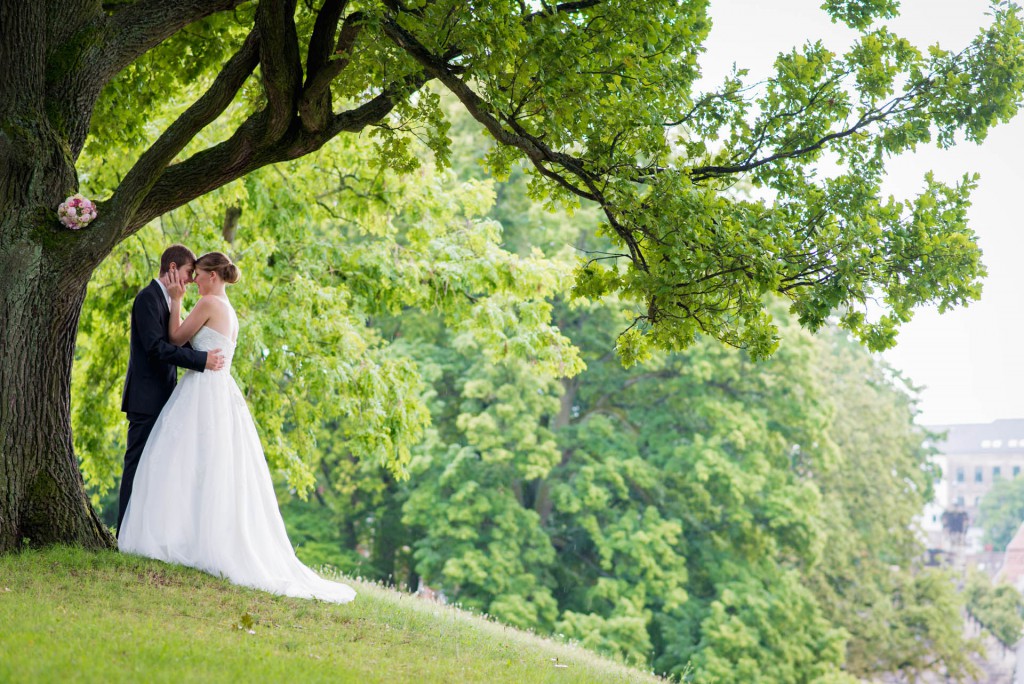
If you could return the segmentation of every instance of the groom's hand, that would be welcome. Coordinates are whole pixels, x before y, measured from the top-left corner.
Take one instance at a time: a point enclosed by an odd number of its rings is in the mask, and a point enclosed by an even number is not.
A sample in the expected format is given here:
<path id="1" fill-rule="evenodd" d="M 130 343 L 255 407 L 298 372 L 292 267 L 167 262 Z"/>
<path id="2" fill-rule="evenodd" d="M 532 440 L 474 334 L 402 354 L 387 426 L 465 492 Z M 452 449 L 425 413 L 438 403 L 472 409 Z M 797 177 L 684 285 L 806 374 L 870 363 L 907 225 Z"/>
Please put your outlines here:
<path id="1" fill-rule="evenodd" d="M 224 358 L 220 348 L 208 351 L 207 354 L 206 364 L 205 369 L 210 370 L 217 371 L 222 369 L 224 365 Z"/>

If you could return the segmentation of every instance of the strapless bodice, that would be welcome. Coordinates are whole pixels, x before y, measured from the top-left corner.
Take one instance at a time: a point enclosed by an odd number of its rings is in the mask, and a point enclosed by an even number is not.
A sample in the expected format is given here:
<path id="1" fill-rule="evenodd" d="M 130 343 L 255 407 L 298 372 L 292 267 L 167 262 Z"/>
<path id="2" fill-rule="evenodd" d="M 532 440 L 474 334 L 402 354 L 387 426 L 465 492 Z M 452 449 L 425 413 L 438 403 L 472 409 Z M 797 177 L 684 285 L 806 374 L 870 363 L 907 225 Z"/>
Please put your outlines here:
<path id="1" fill-rule="evenodd" d="M 195 334 L 191 339 L 192 348 L 198 351 L 209 351 L 215 349 L 220 349 L 224 357 L 225 363 L 222 371 L 229 371 L 236 345 L 230 338 L 215 330 L 210 327 L 203 325 Z"/>

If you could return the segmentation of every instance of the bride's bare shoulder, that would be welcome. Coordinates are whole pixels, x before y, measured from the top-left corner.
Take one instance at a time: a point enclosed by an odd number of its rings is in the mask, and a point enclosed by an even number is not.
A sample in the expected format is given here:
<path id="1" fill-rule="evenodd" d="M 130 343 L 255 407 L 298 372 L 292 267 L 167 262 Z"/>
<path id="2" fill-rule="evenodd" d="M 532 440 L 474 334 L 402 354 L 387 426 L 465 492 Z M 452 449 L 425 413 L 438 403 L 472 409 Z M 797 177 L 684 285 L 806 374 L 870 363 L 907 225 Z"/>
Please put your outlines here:
<path id="1" fill-rule="evenodd" d="M 212 313 L 221 314 L 219 313 L 228 314 L 233 309 L 229 301 L 225 298 L 214 295 L 203 295 L 197 301 L 196 306 L 202 306 Z"/>
<path id="2" fill-rule="evenodd" d="M 231 338 L 230 332 L 233 327 L 233 310 L 229 302 L 223 298 L 213 295 L 201 296 L 197 302 L 196 307 L 198 310 L 201 306 L 207 314 L 207 318 L 206 325 Z"/>
<path id="3" fill-rule="evenodd" d="M 214 295 L 202 295 L 198 300 L 196 305 L 204 303 L 204 306 L 213 307 L 220 309 L 227 310 L 231 308 L 229 303 L 225 298 Z"/>

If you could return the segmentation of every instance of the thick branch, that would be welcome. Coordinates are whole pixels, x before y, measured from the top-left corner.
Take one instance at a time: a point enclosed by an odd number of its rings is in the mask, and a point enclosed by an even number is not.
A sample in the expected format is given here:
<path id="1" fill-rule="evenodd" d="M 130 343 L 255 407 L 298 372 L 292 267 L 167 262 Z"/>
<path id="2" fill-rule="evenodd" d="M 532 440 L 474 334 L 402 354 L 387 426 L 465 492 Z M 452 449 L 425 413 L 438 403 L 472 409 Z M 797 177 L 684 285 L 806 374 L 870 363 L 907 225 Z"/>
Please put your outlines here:
<path id="1" fill-rule="evenodd" d="M 524 22 L 530 22 L 538 18 L 546 16 L 550 16 L 557 13 L 567 13 L 589 8 L 602 4 L 605 0 L 578 0 L 571 2 L 566 2 L 531 13 L 524 17 Z"/>
<path id="2" fill-rule="evenodd" d="M 266 137 L 265 142 L 270 143 L 280 138 L 289 128 L 297 111 L 302 79 L 302 69 L 299 52 L 298 39 L 294 18 L 296 0 L 262 0 L 257 7 L 255 24 L 260 33 L 260 63 L 263 82 L 268 102 L 267 110 L 268 120 L 263 133 Z"/>
<path id="3" fill-rule="evenodd" d="M 112 218 L 118 218 L 114 225 L 131 221 L 132 216 L 168 165 L 200 131 L 216 119 L 233 100 L 238 91 L 257 65 L 260 39 L 258 32 L 254 30 L 247 37 L 241 48 L 225 65 L 208 90 L 172 124 L 165 131 L 155 143 L 143 154 L 121 182 L 109 204 L 108 212 Z"/>
<path id="4" fill-rule="evenodd" d="M 151 49 L 193 22 L 215 13 L 232 9 L 242 4 L 246 0 L 140 0 L 122 8 L 108 18 L 108 40 L 97 76 L 104 82 Z"/>
<path id="5" fill-rule="evenodd" d="M 389 86 L 379 95 L 358 107 L 335 115 L 323 131 L 311 133 L 294 124 L 283 139 L 272 143 L 260 143 L 266 139 L 262 129 L 266 124 L 265 111 L 254 114 L 227 140 L 166 169 L 151 190 L 128 224 L 122 237 L 127 237 L 153 219 L 190 201 L 266 165 L 297 158 L 315 151 L 341 132 L 357 132 L 387 116 L 400 98 L 421 87 L 427 80 L 424 75 Z"/>
<path id="6" fill-rule="evenodd" d="M 322 66 L 327 63 L 334 49 L 334 37 L 341 17 L 348 4 L 348 0 L 326 0 L 318 14 L 311 37 L 307 55 L 306 67 L 307 73 L 307 88 L 309 78 L 314 74 L 319 71 Z"/>
<path id="7" fill-rule="evenodd" d="M 121 238 L 129 236 L 150 221 L 238 178 L 277 159 L 261 160 L 267 154 L 259 145 L 260 132 L 266 117 L 262 111 L 249 117 L 230 138 L 165 169 L 125 226 Z"/>
<path id="8" fill-rule="evenodd" d="M 341 56 L 333 59 L 325 58 L 322 62 L 318 56 L 314 61 L 313 45 L 311 43 L 309 60 L 307 66 L 307 79 L 299 106 L 299 111 L 304 127 L 311 131 L 321 130 L 328 122 L 332 108 L 330 85 L 333 80 L 348 64 L 350 60 L 349 55 L 362 28 L 362 22 L 365 15 L 358 11 L 346 17 L 342 25 L 340 35 L 333 53 Z M 316 69 L 308 64 L 312 62 L 316 62 Z M 327 37 L 333 41 L 333 34 Z M 318 16 L 318 27 L 321 20 Z"/>

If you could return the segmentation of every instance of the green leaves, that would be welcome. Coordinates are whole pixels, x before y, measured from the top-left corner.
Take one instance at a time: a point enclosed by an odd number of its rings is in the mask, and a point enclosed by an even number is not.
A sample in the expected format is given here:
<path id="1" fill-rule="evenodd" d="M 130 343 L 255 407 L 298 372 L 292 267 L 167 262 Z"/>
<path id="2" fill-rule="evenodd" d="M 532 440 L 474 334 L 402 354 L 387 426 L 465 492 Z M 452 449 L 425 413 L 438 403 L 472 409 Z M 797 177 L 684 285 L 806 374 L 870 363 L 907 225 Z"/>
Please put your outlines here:
<path id="1" fill-rule="evenodd" d="M 255 634 L 254 626 L 258 623 L 252 615 L 245 611 L 240 617 L 238 621 L 233 624 L 233 629 L 249 632 L 249 634 Z"/>
<path id="2" fill-rule="evenodd" d="M 574 2 L 532 13 L 528 4 L 440 1 L 406 5 L 359 3 L 358 30 L 332 59 L 349 60 L 329 88 L 336 109 L 356 106 L 390 87 L 395 100 L 366 136 L 322 141 L 296 137 L 266 159 L 306 158 L 261 170 L 199 199 L 121 244 L 95 275 L 82 319 L 75 369 L 75 439 L 89 484 L 97 494 L 113 484 L 122 450 L 115 399 L 124 366 L 127 306 L 155 270 L 155 255 L 172 240 L 230 252 L 245 276 L 231 291 L 244 328 L 233 370 L 256 417 L 271 468 L 301 502 L 290 503 L 307 554 L 392 581 L 423 582 L 462 603 L 521 626 L 554 631 L 681 676 L 694 670 L 701 681 L 843 681 L 840 666 L 867 678 L 888 670 L 966 672 L 969 647 L 955 628 L 958 603 L 945 575 L 915 571 L 911 521 L 932 487 L 909 392 L 834 324 L 875 349 L 886 348 L 919 305 L 961 306 L 978 297 L 984 269 L 966 214 L 975 177 L 947 186 L 928 175 L 916 198 L 883 197 L 880 187 L 887 159 L 928 141 L 978 140 L 1017 110 L 1024 85 L 1024 34 L 1014 5 L 996 7 L 991 25 L 962 53 L 919 49 L 875 23 L 896 13 L 891 1 L 825 2 L 825 10 L 860 33 L 847 55 L 812 41 L 778 56 L 770 80 L 755 85 L 740 67 L 715 92 L 694 92 L 708 23 L 705 2 Z M 186 104 L 205 84 L 252 19 L 245 8 L 233 17 L 215 17 L 140 61 L 109 86 L 79 170 L 92 195 L 105 197 L 151 138 Z M 240 121 L 265 105 L 256 80 L 185 152 L 191 154 L 231 135 Z M 440 90 L 406 88 L 424 73 L 447 87 L 490 136 L 482 143 Z M 299 4 L 296 19 L 303 53 L 317 6 Z M 228 207 L 243 213 L 233 242 L 218 229 Z M 166 56 L 169 66 L 148 86 L 144 77 Z M 477 156 L 489 172 L 507 185 L 477 177 Z"/>
<path id="3" fill-rule="evenodd" d="M 861 29 L 866 28 L 878 18 L 892 18 L 898 15 L 899 0 L 854 0 L 853 2 L 837 0 L 826 0 L 821 7 L 828 12 L 834 21 L 841 21 L 852 28 Z"/>
<path id="4" fill-rule="evenodd" d="M 997 550 L 1004 550 L 1017 532 L 1024 518 L 1024 478 L 1001 478 L 995 482 L 992 488 L 981 501 L 979 511 L 979 524 L 985 531 L 985 542 Z"/>
<path id="5" fill-rule="evenodd" d="M 600 208 L 603 226 L 587 226 L 602 253 L 619 259 L 590 258 L 576 271 L 573 297 L 616 296 L 635 311 L 618 346 L 627 365 L 644 358 L 647 347 L 682 350 L 704 335 L 747 350 L 757 359 L 773 354 L 779 343 L 765 295 L 775 292 L 789 298 L 802 324 L 816 331 L 830 315 L 875 350 L 893 344 L 897 328 L 922 304 L 961 305 L 977 296 L 984 271 L 974 237 L 963 220 L 973 182 L 943 189 L 929 179 L 921 198 L 883 198 L 879 186 L 886 159 L 934 139 L 945 147 L 960 138 L 980 142 L 990 128 L 1017 112 L 1024 89 L 1024 30 L 1015 4 L 994 6 L 991 23 L 961 52 L 919 48 L 876 22 L 895 16 L 899 4 L 888 0 L 823 3 L 822 9 L 860 34 L 846 55 L 835 54 L 819 41 L 779 54 L 769 80 L 751 84 L 740 67 L 715 91 L 696 93 L 700 55 L 710 27 L 706 2 L 649 1 L 639 13 L 633 3 L 613 1 L 565 5 L 533 12 L 529 6 L 441 1 L 401 8 L 367 4 L 343 19 L 341 54 L 329 57 L 345 69 L 330 85 L 334 104 L 348 108 L 386 87 L 394 87 L 394 106 L 369 132 L 376 152 L 365 160 L 379 169 L 414 174 L 423 160 L 417 138 L 443 169 L 452 161 L 451 109 L 438 95 L 446 86 L 495 141 L 482 160 L 497 179 L 507 178 L 519 161 L 531 161 L 530 197 L 549 206 L 575 207 L 583 198 Z M 163 97 L 168 90 L 192 98 L 246 31 L 252 8 L 205 20 L 135 63 L 111 84 L 97 111 L 82 170 L 94 196 L 107 195 L 127 166 L 107 154 L 118 141 L 136 151 L 152 137 L 153 125 L 181 109 L 180 98 Z M 188 153 L 212 144 L 263 103 L 264 94 L 250 87 L 246 102 L 234 103 L 216 127 L 197 137 Z M 300 53 L 305 51 L 318 12 L 312 5 L 297 8 Z M 434 89 L 405 87 L 423 73 L 441 83 Z M 883 309 L 869 321 L 865 302 L 880 299 Z M 367 214 L 350 203 L 350 211 L 370 230 Z M 157 63 L 162 65 L 156 80 L 144 79 Z"/>
<path id="6" fill-rule="evenodd" d="M 1013 58 L 1023 45 L 1014 9 L 996 10 L 993 23 L 963 54 L 934 52 L 928 57 L 887 29 L 866 30 L 847 55 L 837 57 L 817 42 L 778 56 L 773 79 L 744 92 L 738 75 L 719 92 L 693 98 L 694 108 L 678 120 L 679 145 L 688 151 L 683 160 L 662 149 L 638 185 L 610 179 L 604 195 L 612 206 L 611 252 L 629 252 L 615 278 L 598 275 L 592 264 L 577 271 L 576 294 L 587 297 L 613 291 L 641 306 L 634 330 L 620 347 L 630 363 L 643 346 L 635 336 L 649 337 L 652 345 L 672 349 L 685 348 L 702 332 L 763 358 L 776 348 L 776 332 L 763 295 L 775 291 L 791 299 L 802 323 L 814 331 L 837 310 L 844 325 L 875 349 L 892 345 L 896 329 L 922 304 L 938 301 L 943 308 L 976 298 L 984 271 L 973 235 L 963 220 L 973 182 L 970 178 L 954 188 L 940 187 L 929 177 L 921 197 L 903 202 L 881 198 L 879 184 L 885 159 L 931 139 L 933 122 L 938 124 L 939 144 L 947 144 L 956 130 L 975 140 L 1000 117 L 979 103 L 967 105 L 970 113 L 958 118 L 951 109 L 970 103 L 993 70 L 1008 69 L 1000 78 L 1012 85 L 1020 72 Z M 896 7 L 889 2 L 827 7 L 856 28 L 866 28 L 875 16 L 891 16 Z M 880 296 L 886 309 L 871 323 L 866 323 L 866 300 Z M 734 180 L 748 181 L 759 190 L 752 199 L 728 190 Z M 1018 107 L 1020 88 L 1008 86 L 1018 94 L 994 106 L 1005 114 Z M 711 155 L 707 143 L 725 132 L 724 145 Z"/>
<path id="7" fill-rule="evenodd" d="M 1019 641 L 1024 624 L 1024 598 L 1015 587 L 1004 582 L 994 586 L 988 576 L 978 571 L 973 571 L 968 577 L 966 591 L 968 612 L 977 620 L 994 636 L 1005 645 L 1012 645 Z"/>

